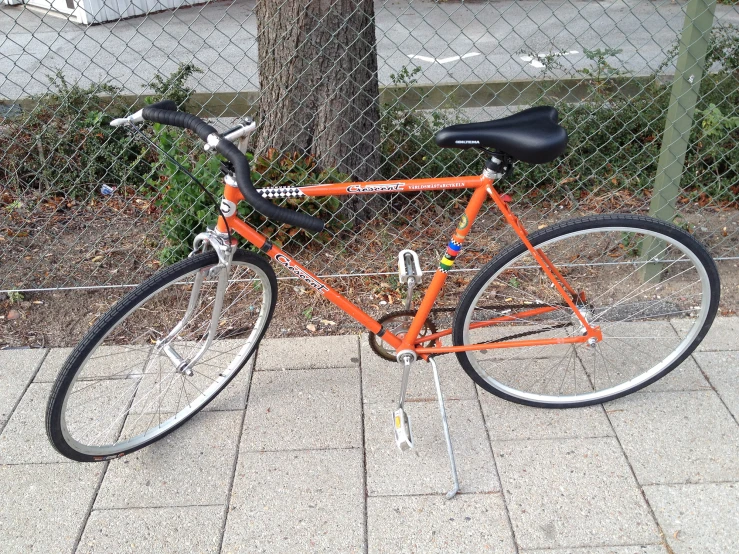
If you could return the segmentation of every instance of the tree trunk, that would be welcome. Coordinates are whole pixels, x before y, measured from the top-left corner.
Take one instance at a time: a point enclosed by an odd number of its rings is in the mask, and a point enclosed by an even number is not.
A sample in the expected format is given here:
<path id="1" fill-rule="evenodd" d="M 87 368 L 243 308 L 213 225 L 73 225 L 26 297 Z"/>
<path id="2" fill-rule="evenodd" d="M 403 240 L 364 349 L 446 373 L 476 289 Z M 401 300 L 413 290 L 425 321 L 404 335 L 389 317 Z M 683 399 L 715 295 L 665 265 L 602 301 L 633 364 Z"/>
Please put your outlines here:
<path id="1" fill-rule="evenodd" d="M 322 167 L 333 167 L 357 180 L 371 180 L 375 178 L 379 162 L 378 98 L 377 61 L 373 0 L 257 0 L 259 71 L 261 91 L 259 107 L 260 120 L 256 151 L 263 154 L 271 146 L 282 153 L 300 152 L 312 155 Z"/>

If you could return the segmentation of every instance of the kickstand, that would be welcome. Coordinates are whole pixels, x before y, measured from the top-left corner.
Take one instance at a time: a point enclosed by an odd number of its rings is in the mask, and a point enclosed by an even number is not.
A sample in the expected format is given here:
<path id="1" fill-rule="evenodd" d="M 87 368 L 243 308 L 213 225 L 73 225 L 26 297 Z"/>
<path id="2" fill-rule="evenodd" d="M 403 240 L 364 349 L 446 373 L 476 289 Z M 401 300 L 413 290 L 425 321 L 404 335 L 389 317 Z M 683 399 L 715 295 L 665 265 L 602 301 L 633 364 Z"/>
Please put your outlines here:
<path id="1" fill-rule="evenodd" d="M 443 429 L 446 442 L 454 486 L 446 495 L 447 500 L 453 498 L 459 490 L 459 482 L 457 474 L 456 464 L 450 436 L 445 408 L 437 367 L 432 356 L 428 360 L 432 367 L 442 421 Z"/>

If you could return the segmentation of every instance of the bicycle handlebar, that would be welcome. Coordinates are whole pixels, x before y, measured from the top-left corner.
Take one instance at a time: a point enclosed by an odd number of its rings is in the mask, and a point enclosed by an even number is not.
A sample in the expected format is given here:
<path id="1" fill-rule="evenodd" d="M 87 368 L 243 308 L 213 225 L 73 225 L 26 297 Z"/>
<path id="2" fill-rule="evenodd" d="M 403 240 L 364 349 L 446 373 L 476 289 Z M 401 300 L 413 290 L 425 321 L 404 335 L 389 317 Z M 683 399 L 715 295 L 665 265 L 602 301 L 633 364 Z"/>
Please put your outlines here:
<path id="1" fill-rule="evenodd" d="M 274 205 L 257 192 L 251 180 L 249 163 L 247 159 L 234 144 L 220 136 L 213 127 L 194 115 L 176 110 L 176 105 L 173 101 L 165 100 L 145 107 L 141 112 L 143 119 L 150 121 L 192 130 L 204 141 L 230 161 L 234 168 L 237 185 L 243 197 L 256 210 L 267 218 L 315 232 L 321 232 L 324 227 L 324 222 L 317 217 L 294 211 L 290 209 Z"/>

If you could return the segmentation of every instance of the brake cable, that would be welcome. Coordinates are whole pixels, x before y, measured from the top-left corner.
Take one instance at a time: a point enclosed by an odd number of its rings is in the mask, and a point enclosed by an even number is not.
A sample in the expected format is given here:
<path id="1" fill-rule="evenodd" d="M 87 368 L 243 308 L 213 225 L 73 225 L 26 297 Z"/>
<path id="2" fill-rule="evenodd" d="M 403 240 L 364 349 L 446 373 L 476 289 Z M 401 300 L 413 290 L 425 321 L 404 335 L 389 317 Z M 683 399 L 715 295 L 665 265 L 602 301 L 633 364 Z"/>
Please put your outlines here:
<path id="1" fill-rule="evenodd" d="M 137 125 L 134 124 L 127 126 L 132 129 L 150 145 L 155 149 L 165 155 L 172 163 L 176 165 L 178 169 L 192 179 L 213 202 L 217 207 L 218 211 L 222 218 L 226 226 L 228 237 L 231 237 L 231 229 L 225 216 L 215 195 L 208 190 L 194 175 L 168 152 L 162 148 L 149 138 L 146 134 L 141 131 Z"/>

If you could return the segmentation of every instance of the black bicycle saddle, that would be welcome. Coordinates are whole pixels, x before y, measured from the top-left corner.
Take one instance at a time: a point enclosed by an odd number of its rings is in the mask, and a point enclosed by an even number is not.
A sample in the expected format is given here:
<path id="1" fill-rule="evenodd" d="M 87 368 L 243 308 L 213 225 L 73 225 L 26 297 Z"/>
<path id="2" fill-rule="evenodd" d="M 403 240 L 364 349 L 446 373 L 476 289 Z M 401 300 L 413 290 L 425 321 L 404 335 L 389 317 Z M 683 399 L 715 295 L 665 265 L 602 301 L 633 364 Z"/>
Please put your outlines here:
<path id="1" fill-rule="evenodd" d="M 439 147 L 458 148 L 485 147 L 500 151 L 518 160 L 533 164 L 540 164 L 552 161 L 565 151 L 568 139 L 566 130 L 558 124 L 558 111 L 554 108 L 547 105 L 524 110 L 508 117 L 486 122 L 453 125 L 440 130 L 435 134 L 435 141 Z"/>

